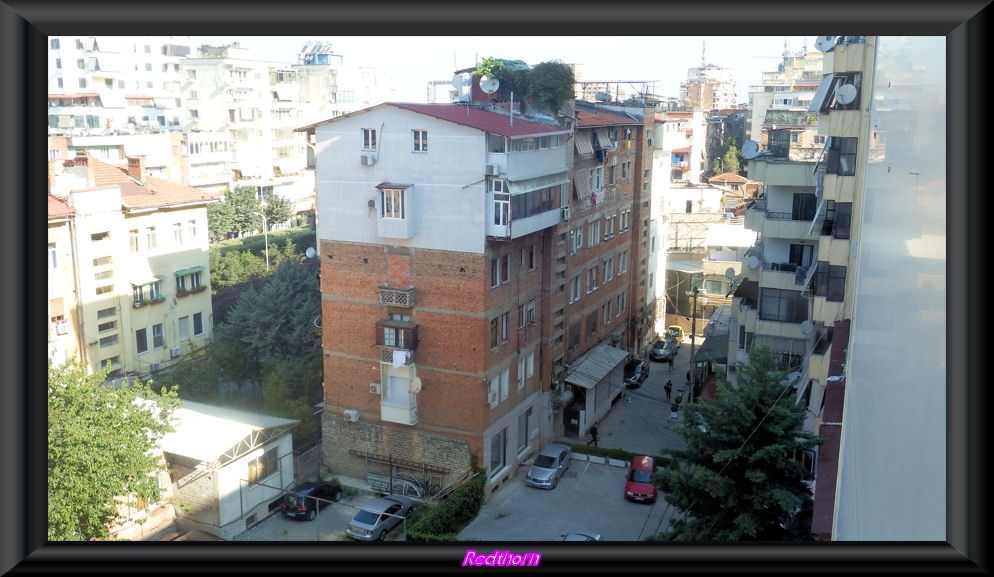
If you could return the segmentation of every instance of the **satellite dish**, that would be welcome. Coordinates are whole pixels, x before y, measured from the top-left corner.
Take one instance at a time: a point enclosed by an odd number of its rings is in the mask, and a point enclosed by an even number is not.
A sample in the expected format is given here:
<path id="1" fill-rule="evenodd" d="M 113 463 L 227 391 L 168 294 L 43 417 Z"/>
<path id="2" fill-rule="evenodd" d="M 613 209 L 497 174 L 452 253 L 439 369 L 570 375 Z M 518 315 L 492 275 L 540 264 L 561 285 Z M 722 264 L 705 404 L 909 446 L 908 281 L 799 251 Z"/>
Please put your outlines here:
<path id="1" fill-rule="evenodd" d="M 499 86 L 499 80 L 495 78 L 484 75 L 480 79 L 479 83 L 481 90 L 487 94 L 492 94 L 498 90 Z"/>
<path id="2" fill-rule="evenodd" d="M 410 387 L 412 392 L 417 393 L 421 392 L 422 388 L 422 381 L 419 377 L 415 377 L 411 380 Z"/>
<path id="3" fill-rule="evenodd" d="M 834 47 L 835 41 L 835 36 L 819 36 L 815 42 L 815 48 L 822 52 L 826 52 L 830 50 Z"/>
<path id="4" fill-rule="evenodd" d="M 809 320 L 804 320 L 800 325 L 800 329 L 803 334 L 807 335 L 812 333 L 814 329 L 813 323 Z"/>
<path id="5" fill-rule="evenodd" d="M 759 151 L 759 145 L 756 141 L 749 140 L 744 143 L 741 150 L 742 156 L 746 159 L 753 159 L 758 155 Z"/>
<path id="6" fill-rule="evenodd" d="M 858 90 L 854 84 L 842 84 L 836 89 L 835 98 L 840 104 L 846 105 L 851 103 L 857 98 Z"/>
<path id="7" fill-rule="evenodd" d="M 315 249 L 312 247 L 308 247 L 305 252 L 306 257 L 310 259 L 315 257 L 316 253 Z"/>
<path id="8" fill-rule="evenodd" d="M 747 267 L 750 269 L 754 269 L 758 266 L 759 262 L 757 257 L 751 254 L 746 260 Z"/>
<path id="9" fill-rule="evenodd" d="M 725 274 L 726 278 L 731 279 L 733 279 L 735 275 L 735 269 L 732 267 L 730 267 L 726 269 Z"/>

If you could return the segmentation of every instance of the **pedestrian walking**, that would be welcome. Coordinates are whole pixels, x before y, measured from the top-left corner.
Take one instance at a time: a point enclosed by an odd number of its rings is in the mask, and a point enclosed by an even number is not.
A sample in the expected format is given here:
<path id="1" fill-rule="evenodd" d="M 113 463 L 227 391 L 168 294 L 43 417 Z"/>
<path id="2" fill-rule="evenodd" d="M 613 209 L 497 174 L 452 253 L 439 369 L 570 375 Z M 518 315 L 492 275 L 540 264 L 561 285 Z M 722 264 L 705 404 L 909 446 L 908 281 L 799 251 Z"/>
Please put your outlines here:
<path id="1" fill-rule="evenodd" d="M 672 353 L 667 359 L 667 363 L 668 363 L 671 374 L 674 370 L 674 356 Z"/>
<path id="2" fill-rule="evenodd" d="M 589 433 L 591 437 L 590 441 L 588 441 L 587 445 L 593 444 L 594 448 L 598 446 L 598 421 L 595 421 L 590 428 Z"/>
<path id="3" fill-rule="evenodd" d="M 672 389 L 672 384 L 671 380 L 668 380 L 663 387 L 665 392 L 666 398 L 668 401 L 671 397 Z"/>

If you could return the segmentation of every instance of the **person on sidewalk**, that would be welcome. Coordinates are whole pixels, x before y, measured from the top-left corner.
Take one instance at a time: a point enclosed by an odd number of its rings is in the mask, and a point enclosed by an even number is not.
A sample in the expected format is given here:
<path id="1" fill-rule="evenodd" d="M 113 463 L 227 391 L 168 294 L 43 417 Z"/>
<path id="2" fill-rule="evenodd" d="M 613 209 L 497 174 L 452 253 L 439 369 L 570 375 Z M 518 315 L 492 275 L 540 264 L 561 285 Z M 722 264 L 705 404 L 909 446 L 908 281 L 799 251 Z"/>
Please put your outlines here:
<path id="1" fill-rule="evenodd" d="M 672 391 L 672 384 L 671 380 L 668 380 L 663 387 L 665 392 L 666 398 L 668 400 L 670 400 Z"/>
<path id="2" fill-rule="evenodd" d="M 598 421 L 595 421 L 590 428 L 589 433 L 591 437 L 590 441 L 588 441 L 587 445 L 593 444 L 594 448 L 598 446 Z"/>

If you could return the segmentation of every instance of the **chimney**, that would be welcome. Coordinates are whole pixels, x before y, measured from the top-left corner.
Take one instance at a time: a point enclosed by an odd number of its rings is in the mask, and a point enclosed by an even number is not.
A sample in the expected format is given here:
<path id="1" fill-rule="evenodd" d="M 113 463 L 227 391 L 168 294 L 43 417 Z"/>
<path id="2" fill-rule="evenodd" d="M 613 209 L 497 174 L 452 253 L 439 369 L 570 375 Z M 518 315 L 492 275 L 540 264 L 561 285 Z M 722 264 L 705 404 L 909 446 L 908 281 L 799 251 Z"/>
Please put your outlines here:
<path id="1" fill-rule="evenodd" d="M 145 182 L 145 156 L 134 156 L 132 157 L 128 157 L 128 174 L 141 183 Z"/>

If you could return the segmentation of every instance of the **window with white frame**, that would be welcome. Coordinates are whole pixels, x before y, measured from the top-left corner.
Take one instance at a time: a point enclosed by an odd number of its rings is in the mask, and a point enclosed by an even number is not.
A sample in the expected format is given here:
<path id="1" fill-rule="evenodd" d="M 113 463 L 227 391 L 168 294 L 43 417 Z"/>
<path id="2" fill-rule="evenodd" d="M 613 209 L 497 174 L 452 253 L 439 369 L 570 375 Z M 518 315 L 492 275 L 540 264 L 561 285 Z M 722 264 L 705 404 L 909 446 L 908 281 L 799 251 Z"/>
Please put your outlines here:
<path id="1" fill-rule="evenodd" d="M 197 224 L 196 220 L 189 220 L 187 223 L 187 238 L 188 242 L 195 243 L 197 236 Z"/>
<path id="2" fill-rule="evenodd" d="M 156 234 L 156 230 L 154 226 L 152 227 L 145 227 L 146 247 L 148 250 L 152 250 L 157 247 Z"/>
<path id="3" fill-rule="evenodd" d="M 632 165 L 631 161 L 626 161 L 621 163 L 622 171 L 621 176 L 622 180 L 631 180 L 632 170 Z"/>
<path id="4" fill-rule="evenodd" d="M 160 322 L 159 324 L 154 324 L 152 328 L 153 348 L 158 349 L 164 348 L 164 337 L 163 326 Z"/>
<path id="5" fill-rule="evenodd" d="M 602 306 L 603 319 L 602 321 L 605 326 L 609 324 L 612 319 L 612 301 L 609 300 L 605 303 Z"/>
<path id="6" fill-rule="evenodd" d="M 499 388 L 500 380 L 499 375 L 490 378 L 488 386 L 488 403 L 491 408 L 495 408 L 499 403 Z"/>
<path id="7" fill-rule="evenodd" d="M 276 473 L 278 469 L 277 465 L 278 461 L 277 449 L 275 447 L 266 451 L 258 458 L 253 460 L 248 463 L 248 483 L 253 484 L 261 482 L 272 474 Z"/>
<path id="8" fill-rule="evenodd" d="M 510 278 L 509 263 L 509 255 L 505 254 L 494 258 L 491 261 L 491 286 L 496 287 L 504 283 L 509 282 Z"/>
<path id="9" fill-rule="evenodd" d="M 621 232 L 628 231 L 631 225 L 631 210 L 629 209 L 621 212 L 620 229 Z"/>
<path id="10" fill-rule="evenodd" d="M 183 228 L 182 223 L 178 222 L 173 224 L 174 242 L 176 246 L 183 246 Z"/>
<path id="11" fill-rule="evenodd" d="M 500 374 L 500 400 L 503 401 L 508 399 L 509 395 L 509 367 L 505 367 Z"/>
<path id="12" fill-rule="evenodd" d="M 525 320 L 528 325 L 535 325 L 536 303 L 535 299 L 531 299 L 526 305 L 525 310 Z"/>
<path id="13" fill-rule="evenodd" d="M 598 284 L 599 266 L 595 265 L 587 269 L 587 292 L 588 294 L 598 289 L 599 288 Z"/>
<path id="14" fill-rule="evenodd" d="M 607 168 L 605 180 L 607 185 L 614 185 L 616 178 L 616 165 L 609 165 Z"/>
<path id="15" fill-rule="evenodd" d="M 614 277 L 614 257 L 610 257 L 605 259 L 603 263 L 603 269 L 604 283 L 610 282 Z"/>
<path id="16" fill-rule="evenodd" d="M 588 224 L 588 247 L 597 246 L 600 242 L 600 229 L 601 221 L 598 219 L 596 219 Z"/>
<path id="17" fill-rule="evenodd" d="M 490 338 L 491 348 L 496 348 L 501 344 L 508 340 L 508 329 L 510 313 L 506 312 L 492 319 L 490 323 Z"/>
<path id="18" fill-rule="evenodd" d="M 537 266 L 536 255 L 536 245 L 532 244 L 525 248 L 521 249 L 521 260 L 520 265 L 530 271 L 535 270 Z"/>
<path id="19" fill-rule="evenodd" d="M 412 131 L 413 139 L 413 152 L 428 152 L 428 131 L 416 129 Z"/>
<path id="20" fill-rule="evenodd" d="M 615 227 L 617 220 L 617 214 L 613 214 L 605 217 L 605 240 L 612 238 L 615 234 Z"/>
<path id="21" fill-rule="evenodd" d="M 628 251 L 626 250 L 620 253 L 618 257 L 618 264 L 617 271 L 619 275 L 627 272 L 628 258 Z"/>
<path id="22" fill-rule="evenodd" d="M 592 193 L 593 192 L 603 189 L 603 167 L 597 167 L 590 170 L 588 179 L 589 189 Z"/>
<path id="23" fill-rule="evenodd" d="M 194 336 L 201 336 L 204 332 L 203 313 L 199 312 L 193 315 L 193 332 Z"/>
<path id="24" fill-rule="evenodd" d="M 526 378 L 526 357 L 522 355 L 519 355 L 517 363 L 517 387 L 519 390 L 523 388 L 525 384 Z"/>
<path id="25" fill-rule="evenodd" d="M 405 189 L 380 188 L 380 217 L 387 219 L 402 219 L 406 218 L 405 202 Z"/>
<path id="26" fill-rule="evenodd" d="M 368 128 L 362 128 L 362 149 L 366 151 L 375 151 L 377 148 L 377 133 L 376 129 Z"/>
<path id="27" fill-rule="evenodd" d="M 403 377 L 390 374 L 386 380 L 386 386 L 383 393 L 383 402 L 389 404 L 408 406 L 410 399 L 410 379 Z"/>
<path id="28" fill-rule="evenodd" d="M 189 316 L 183 316 L 178 319 L 178 333 L 180 341 L 185 341 L 189 339 Z"/>
<path id="29" fill-rule="evenodd" d="M 570 291 L 569 302 L 572 303 L 579 301 L 581 297 L 581 280 L 580 275 L 576 275 L 570 279 Z"/>
<path id="30" fill-rule="evenodd" d="M 571 243 L 571 252 L 575 253 L 583 248 L 583 225 L 570 231 Z"/>
<path id="31" fill-rule="evenodd" d="M 623 292 L 618 295 L 617 300 L 617 315 L 621 315 L 624 311 L 626 306 L 626 293 Z"/>

